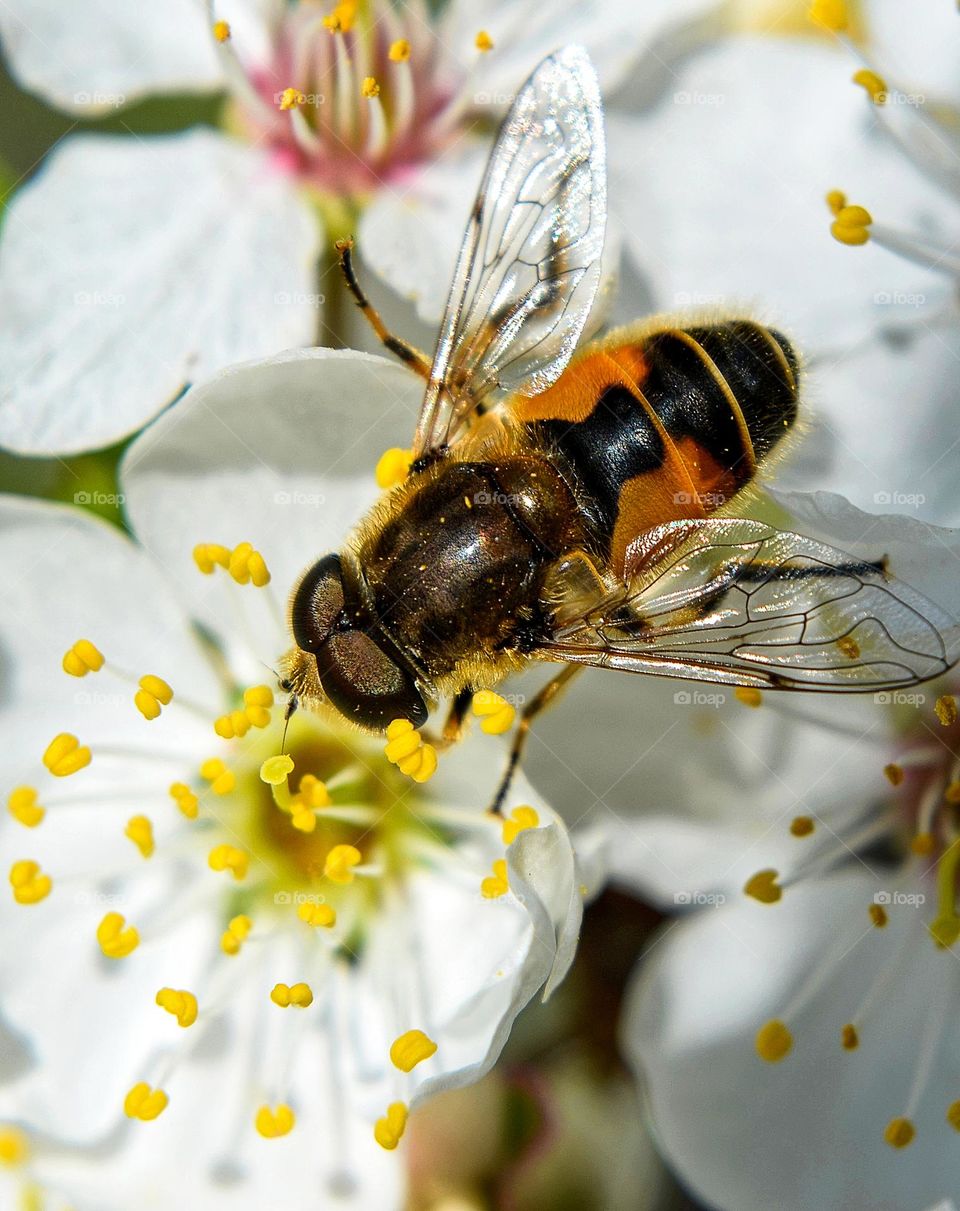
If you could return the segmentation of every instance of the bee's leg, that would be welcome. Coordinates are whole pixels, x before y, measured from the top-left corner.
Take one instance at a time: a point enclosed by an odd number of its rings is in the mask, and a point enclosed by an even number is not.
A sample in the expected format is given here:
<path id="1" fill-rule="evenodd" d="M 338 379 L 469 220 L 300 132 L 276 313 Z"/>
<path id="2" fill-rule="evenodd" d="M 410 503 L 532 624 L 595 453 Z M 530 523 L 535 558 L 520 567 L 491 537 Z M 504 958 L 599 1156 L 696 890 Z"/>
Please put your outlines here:
<path id="1" fill-rule="evenodd" d="M 521 759 L 530 730 L 533 719 L 554 702 L 570 680 L 580 672 L 584 666 L 576 664 L 568 664 L 542 688 L 524 708 L 521 714 L 520 722 L 515 733 L 506 770 L 502 778 L 490 810 L 495 814 L 502 815 L 503 804 Z"/>
<path id="2" fill-rule="evenodd" d="M 473 699 L 474 693 L 471 687 L 466 687 L 457 694 L 453 701 L 442 731 L 442 745 L 446 748 L 458 743 L 462 739 L 464 732 L 464 721 Z"/>
<path id="3" fill-rule="evenodd" d="M 366 297 L 355 274 L 352 261 L 353 239 L 342 239 L 337 241 L 335 246 L 339 257 L 339 263 L 348 289 L 353 296 L 357 305 L 371 325 L 384 346 L 407 364 L 413 371 L 425 379 L 430 377 L 431 361 L 424 353 L 389 332 L 379 314 Z"/>

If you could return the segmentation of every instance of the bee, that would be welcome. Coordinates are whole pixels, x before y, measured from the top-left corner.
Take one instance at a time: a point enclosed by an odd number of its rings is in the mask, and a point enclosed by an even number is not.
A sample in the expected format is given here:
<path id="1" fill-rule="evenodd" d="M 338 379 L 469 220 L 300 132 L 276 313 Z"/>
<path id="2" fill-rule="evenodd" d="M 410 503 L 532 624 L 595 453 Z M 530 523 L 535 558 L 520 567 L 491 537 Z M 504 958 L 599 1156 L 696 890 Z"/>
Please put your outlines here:
<path id="1" fill-rule="evenodd" d="M 363 730 L 382 734 L 397 717 L 421 727 L 438 701 L 453 700 L 443 737 L 456 740 L 472 695 L 537 660 L 563 666 L 522 712 L 494 809 L 503 799 L 532 720 L 582 667 L 591 666 L 773 691 L 869 691 L 909 685 L 941 674 L 960 657 L 960 633 L 954 619 L 891 576 L 884 560 L 864 561 L 806 537 L 735 515 L 733 508 L 796 423 L 799 360 L 784 335 L 751 320 L 730 318 L 685 327 L 661 320 L 623 328 L 576 351 L 598 292 L 606 217 L 605 144 L 599 86 L 584 50 L 569 46 L 544 60 L 520 91 L 499 132 L 464 236 L 433 360 L 388 332 L 355 278 L 348 241 L 338 245 L 347 285 L 384 344 L 427 381 L 405 481 L 381 498 L 340 553 L 325 555 L 306 572 L 291 597 L 290 622 L 295 646 L 285 660 L 285 685 L 301 703 L 326 704 Z"/>

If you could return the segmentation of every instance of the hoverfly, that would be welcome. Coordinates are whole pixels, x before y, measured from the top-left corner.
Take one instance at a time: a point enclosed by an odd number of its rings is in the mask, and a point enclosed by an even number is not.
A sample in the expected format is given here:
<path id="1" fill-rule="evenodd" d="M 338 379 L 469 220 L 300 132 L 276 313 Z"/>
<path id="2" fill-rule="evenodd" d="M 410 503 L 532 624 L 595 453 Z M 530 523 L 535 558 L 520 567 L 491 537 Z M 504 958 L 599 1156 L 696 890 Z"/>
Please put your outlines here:
<path id="1" fill-rule="evenodd" d="M 517 96 L 496 141 L 464 236 L 433 361 L 388 332 L 353 275 L 349 241 L 339 247 L 347 284 L 385 345 L 427 380 L 408 476 L 371 510 L 341 553 L 324 556 L 307 571 L 292 595 L 290 618 L 295 647 L 285 660 L 286 685 L 300 702 L 329 705 L 363 730 L 382 733 L 399 716 L 420 727 L 441 698 L 454 701 L 444 737 L 455 738 L 472 695 L 536 660 L 564 666 L 524 710 L 495 807 L 503 798 L 532 719 L 583 665 L 768 690 L 870 691 L 913 684 L 941 674 L 960 657 L 958 627 L 936 606 L 890 576 L 883 560 L 867 562 L 795 533 L 729 514 L 728 509 L 795 422 L 798 404 L 798 361 L 785 337 L 750 320 L 728 319 L 684 328 L 661 320 L 624 328 L 575 352 L 597 292 L 606 217 L 605 144 L 598 84 L 584 50 L 569 46 L 543 61 Z"/>

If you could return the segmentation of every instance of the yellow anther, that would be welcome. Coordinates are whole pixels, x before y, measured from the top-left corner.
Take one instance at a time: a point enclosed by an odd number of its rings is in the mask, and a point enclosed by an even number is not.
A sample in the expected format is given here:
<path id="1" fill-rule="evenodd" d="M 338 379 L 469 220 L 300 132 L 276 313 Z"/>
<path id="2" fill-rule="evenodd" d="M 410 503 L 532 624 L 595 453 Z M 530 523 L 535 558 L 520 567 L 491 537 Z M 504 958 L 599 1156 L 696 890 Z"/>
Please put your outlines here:
<path id="1" fill-rule="evenodd" d="M 960 839 L 953 841 L 941 857 L 937 866 L 938 915 L 929 928 L 935 943 L 938 947 L 946 949 L 951 948 L 960 936 L 960 919 L 956 911 L 956 879 L 958 864 L 960 864 Z"/>
<path id="2" fill-rule="evenodd" d="M 937 699 L 934 709 L 938 720 L 943 727 L 949 727 L 958 721 L 958 708 L 956 698 L 951 695 L 942 695 Z"/>
<path id="3" fill-rule="evenodd" d="M 305 833 L 311 833 L 315 831 L 317 822 L 317 818 L 313 810 L 296 803 L 294 803 L 291 812 L 291 825 L 298 831 Z"/>
<path id="4" fill-rule="evenodd" d="M 378 461 L 375 470 L 375 479 L 377 484 L 381 489 L 386 490 L 404 482 L 408 475 L 412 462 L 412 454 L 411 450 L 394 447 L 385 451 Z"/>
<path id="5" fill-rule="evenodd" d="M 910 840 L 910 849 L 913 854 L 923 857 L 928 856 L 934 852 L 935 846 L 935 837 L 930 833 L 918 833 Z"/>
<path id="6" fill-rule="evenodd" d="M 406 775 L 410 777 L 419 784 L 427 782 L 437 770 L 438 760 L 435 748 L 431 745 L 425 743 L 417 753 L 398 762 L 398 768 Z"/>
<path id="7" fill-rule="evenodd" d="M 309 1007 L 313 1002 L 313 992 L 306 983 L 299 982 L 291 986 L 278 982 L 271 991 L 270 996 L 273 1003 L 283 1008 L 293 1006 L 303 1008 Z"/>
<path id="8" fill-rule="evenodd" d="M 14 789 L 8 796 L 7 805 L 10 815 L 24 826 L 32 828 L 40 824 L 45 815 L 45 810 L 38 802 L 38 793 L 35 788 L 28 786 L 21 786 Z"/>
<path id="9" fill-rule="evenodd" d="M 237 709 L 216 719 L 213 726 L 217 735 L 224 739 L 231 739 L 244 736 L 250 730 L 251 722 L 246 711 Z"/>
<path id="10" fill-rule="evenodd" d="M 324 875 L 337 884 L 349 884 L 354 880 L 355 876 L 352 868 L 361 862 L 362 856 L 359 850 L 353 846 L 345 844 L 333 846 L 327 855 L 324 867 Z"/>
<path id="11" fill-rule="evenodd" d="M 944 791 L 944 801 L 953 805 L 960 804 L 960 780 L 954 780 L 947 785 Z"/>
<path id="12" fill-rule="evenodd" d="M 841 1032 L 841 1044 L 844 1049 L 849 1051 L 857 1049 L 859 1045 L 859 1038 L 857 1029 L 854 1025 L 848 1023 L 843 1026 Z"/>
<path id="13" fill-rule="evenodd" d="M 139 945 L 139 934 L 135 927 L 127 925 L 123 914 L 113 911 L 106 914 L 97 928 L 96 937 L 105 958 L 119 959 L 129 956 Z"/>
<path id="14" fill-rule="evenodd" d="M 480 690 L 472 697 L 472 712 L 482 719 L 481 728 L 486 734 L 497 735 L 504 733 L 512 726 L 516 713 L 515 708 L 498 694 L 491 690 Z"/>
<path id="15" fill-rule="evenodd" d="M 230 39 L 231 33 L 231 29 L 229 23 L 220 19 L 213 24 L 213 35 L 216 41 L 221 44 L 226 42 Z"/>
<path id="16" fill-rule="evenodd" d="M 98 672 L 104 664 L 104 657 L 97 647 L 87 639 L 80 639 L 64 654 L 62 665 L 64 672 L 75 677 L 84 677 L 90 672 Z"/>
<path id="17" fill-rule="evenodd" d="M 475 47 L 482 53 L 487 53 L 494 48 L 494 43 L 489 33 L 485 30 L 480 30 L 475 37 Z"/>
<path id="18" fill-rule="evenodd" d="M 50 773 L 58 777 L 66 777 L 90 765 L 91 753 L 87 746 L 81 746 L 77 738 L 69 733 L 60 733 L 49 744 L 43 756 L 43 763 Z"/>
<path id="19" fill-rule="evenodd" d="M 481 883 L 481 894 L 484 898 L 493 899 L 501 897 L 509 891 L 506 859 L 497 859 L 492 865 L 493 874 L 483 879 Z"/>
<path id="20" fill-rule="evenodd" d="M 837 639 L 836 643 L 837 647 L 845 657 L 851 660 L 859 659 L 861 652 L 860 646 L 852 636 L 844 635 Z"/>
<path id="21" fill-rule="evenodd" d="M 830 229 L 835 239 L 844 244 L 852 246 L 863 245 L 869 241 L 869 228 L 873 221 L 871 214 L 864 207 L 856 205 L 846 205 L 838 212 Z"/>
<path id="22" fill-rule="evenodd" d="M 173 690 L 165 680 L 153 675 L 146 675 L 140 678 L 139 688 L 134 697 L 135 704 L 142 715 L 148 720 L 153 720 L 160 715 L 162 707 L 170 704 L 173 698 Z"/>
<path id="23" fill-rule="evenodd" d="M 389 59 L 394 62 L 405 62 L 409 60 L 411 52 L 411 47 L 409 41 L 405 39 L 399 39 L 391 44 L 388 53 Z"/>
<path id="24" fill-rule="evenodd" d="M 847 5 L 845 0 L 813 0 L 809 10 L 810 20 L 830 32 L 839 33 L 847 29 L 849 21 Z"/>
<path id="25" fill-rule="evenodd" d="M 899 1149 L 906 1147 L 914 1140 L 916 1132 L 913 1124 L 907 1117 L 897 1117 L 890 1121 L 884 1131 L 884 1141 L 892 1147 Z"/>
<path id="26" fill-rule="evenodd" d="M 890 763 L 885 766 L 883 772 L 885 776 L 892 786 L 897 787 L 903 783 L 905 775 L 903 767 L 896 763 Z"/>
<path id="27" fill-rule="evenodd" d="M 220 544 L 206 543 L 195 546 L 193 550 L 193 558 L 200 572 L 206 575 L 212 574 L 217 566 L 226 569 L 229 563 L 230 555 L 230 549 Z"/>
<path id="28" fill-rule="evenodd" d="M 272 1109 L 266 1105 L 262 1105 L 257 1111 L 254 1122 L 257 1132 L 263 1137 L 268 1139 L 281 1137 L 287 1135 L 295 1125 L 295 1116 L 291 1107 L 285 1104 L 281 1104 Z"/>
<path id="29" fill-rule="evenodd" d="M 243 696 L 245 715 L 250 725 L 259 728 L 264 728 L 270 723 L 271 709 L 274 704 L 274 695 L 269 686 L 261 685 L 245 690 Z"/>
<path id="30" fill-rule="evenodd" d="M 384 750 L 385 755 L 390 762 L 395 763 L 417 752 L 422 743 L 421 737 L 413 728 L 412 724 L 405 720 L 395 720 L 388 729 L 387 734 L 388 740 Z M 406 731 L 397 726 L 401 723 L 406 724 Z"/>
<path id="31" fill-rule="evenodd" d="M 125 834 L 137 847 L 144 858 L 148 858 L 153 855 L 155 848 L 155 843 L 152 824 L 149 818 L 143 815 L 138 815 L 131 818 L 126 825 Z"/>
<path id="32" fill-rule="evenodd" d="M 960 1101 L 954 1101 L 948 1108 L 946 1114 L 947 1121 L 955 1130 L 960 1131 Z"/>
<path id="33" fill-rule="evenodd" d="M 270 574 L 262 555 L 258 552 L 254 551 L 248 561 L 248 571 L 251 583 L 258 588 L 264 587 L 270 583 Z"/>
<path id="34" fill-rule="evenodd" d="M 422 1031 L 417 1028 L 406 1032 L 397 1038 L 390 1047 L 390 1058 L 395 1067 L 404 1072 L 409 1073 L 418 1064 L 434 1055 L 437 1050 L 437 1044 Z"/>
<path id="35" fill-rule="evenodd" d="M 734 696 L 741 704 L 754 709 L 760 707 L 763 701 L 761 691 L 752 687 L 736 687 L 734 691 Z"/>
<path id="36" fill-rule="evenodd" d="M 187 1028 L 196 1022 L 198 1015 L 198 1004 L 196 996 L 192 992 L 164 987 L 159 990 L 156 995 L 156 1004 L 171 1014 L 175 1016 L 180 1027 Z"/>
<path id="37" fill-rule="evenodd" d="M 222 843 L 210 850 L 208 857 L 208 864 L 211 869 L 218 872 L 229 871 L 235 880 L 242 880 L 248 872 L 250 857 L 248 853 L 244 850 L 226 843 Z"/>
<path id="38" fill-rule="evenodd" d="M 766 869 L 758 872 L 750 878 L 744 886 L 745 894 L 764 904 L 772 904 L 778 902 L 782 896 L 782 889 L 777 882 L 779 875 L 775 869 Z"/>
<path id="39" fill-rule="evenodd" d="M 384 750 L 387 759 L 398 766 L 401 771 L 418 783 L 426 782 L 435 773 L 437 766 L 437 755 L 433 746 L 423 742 L 422 737 L 415 731 L 411 722 L 404 719 L 394 719 L 387 728 L 387 743 Z"/>
<path id="40" fill-rule="evenodd" d="M 249 542 L 243 542 L 235 547 L 229 555 L 227 570 L 234 581 L 242 586 L 251 583 L 256 587 L 263 587 L 270 583 L 270 575 L 262 556 L 252 546 Z M 300 105 L 307 99 L 300 94 Z M 292 108 L 282 104 L 280 108 Z"/>
<path id="41" fill-rule="evenodd" d="M 15 901 L 23 905 L 35 904 L 46 898 L 52 889 L 52 879 L 42 872 L 38 864 L 31 860 L 17 860 L 10 867 L 9 878 Z"/>
<path id="42" fill-rule="evenodd" d="M 241 914 L 231 919 L 226 930 L 221 937 L 221 948 L 227 955 L 236 955 L 240 950 L 243 942 L 251 931 L 253 924 L 248 916 Z"/>
<path id="43" fill-rule="evenodd" d="M 301 778 L 298 788 L 297 796 L 304 808 L 317 809 L 329 806 L 332 800 L 328 788 L 323 781 L 311 774 L 306 774 Z"/>
<path id="44" fill-rule="evenodd" d="M 7 1167 L 14 1167 L 22 1164 L 29 1158 L 29 1142 L 25 1132 L 15 1126 L 0 1125 L 0 1165 Z"/>
<path id="45" fill-rule="evenodd" d="M 780 1061 L 788 1055 L 793 1045 L 793 1037 L 787 1026 L 781 1020 L 773 1019 L 762 1025 L 755 1038 L 755 1046 L 758 1056 L 763 1060 L 770 1063 L 775 1063 Z"/>
<path id="46" fill-rule="evenodd" d="M 888 915 L 883 905 L 876 903 L 871 903 L 868 910 L 872 924 L 877 928 L 885 928 L 888 923 Z"/>
<path id="47" fill-rule="evenodd" d="M 140 1082 L 131 1088 L 124 1101 L 124 1113 L 130 1118 L 145 1121 L 155 1120 L 166 1108 L 169 1100 L 167 1094 L 161 1089 L 152 1089 L 146 1082 Z"/>
<path id="48" fill-rule="evenodd" d="M 523 805 L 513 809 L 510 820 L 504 820 L 502 826 L 502 837 L 504 845 L 510 845 L 521 832 L 538 827 L 539 823 L 539 816 L 535 809 L 527 805 Z"/>
<path id="49" fill-rule="evenodd" d="M 852 81 L 864 89 L 873 103 L 877 105 L 884 105 L 888 98 L 888 88 L 886 83 L 880 75 L 868 69 L 859 69 L 852 77 Z"/>
<path id="50" fill-rule="evenodd" d="M 826 202 L 831 212 L 834 216 L 838 215 L 843 208 L 847 206 L 847 196 L 843 191 L 835 189 L 830 191 L 826 194 Z"/>
<path id="51" fill-rule="evenodd" d="M 199 800 L 192 790 L 186 784 L 175 782 L 169 787 L 169 793 L 183 815 L 189 819 L 194 819 L 198 816 Z"/>
<path id="52" fill-rule="evenodd" d="M 299 90 L 293 87 L 287 87 L 282 92 L 280 98 L 279 105 L 280 111 L 288 111 L 305 104 L 306 100 L 305 94 Z"/>
<path id="53" fill-rule="evenodd" d="M 814 832 L 815 828 L 815 823 L 812 817 L 806 816 L 798 816 L 793 819 L 790 826 L 790 831 L 793 836 L 800 838 L 808 836 Z"/>
<path id="54" fill-rule="evenodd" d="M 374 1129 L 374 1138 L 381 1147 L 387 1150 L 392 1150 L 396 1148 L 405 1131 L 408 1115 L 407 1106 L 401 1102 L 394 1102 L 388 1108 L 385 1116 L 377 1120 Z"/>
<path id="55" fill-rule="evenodd" d="M 214 794 L 225 795 L 234 789 L 236 782 L 234 774 L 228 769 L 220 758 L 211 758 L 202 764 L 200 768 L 200 776 L 209 783 Z"/>
<path id="56" fill-rule="evenodd" d="M 304 902 L 299 905 L 297 912 L 299 919 L 309 926 L 331 928 L 336 922 L 336 912 L 330 905 L 311 902 Z"/>
<path id="57" fill-rule="evenodd" d="M 380 92 L 380 86 L 374 77 L 369 76 L 364 78 L 361 85 L 361 94 L 364 98 L 371 99 L 378 97 Z"/>
<path id="58" fill-rule="evenodd" d="M 262 764 L 260 770 L 260 777 L 263 782 L 272 786 L 280 785 L 286 782 L 289 775 L 294 770 L 294 760 L 286 754 L 279 754 L 266 759 Z"/>

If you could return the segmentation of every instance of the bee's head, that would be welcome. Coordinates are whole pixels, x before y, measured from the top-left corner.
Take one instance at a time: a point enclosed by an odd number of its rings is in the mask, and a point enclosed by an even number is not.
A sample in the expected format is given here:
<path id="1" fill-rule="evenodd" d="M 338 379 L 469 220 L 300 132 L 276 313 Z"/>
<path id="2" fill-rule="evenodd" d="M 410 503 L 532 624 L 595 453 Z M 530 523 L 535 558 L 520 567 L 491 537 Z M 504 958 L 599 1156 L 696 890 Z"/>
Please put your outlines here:
<path id="1" fill-rule="evenodd" d="M 386 650 L 386 640 L 364 607 L 358 590 L 338 554 L 331 554 L 319 560 L 303 577 L 293 594 L 289 617 L 296 647 L 286 660 L 286 679 L 300 699 L 326 701 L 347 719 L 367 731 L 384 732 L 392 719 L 408 718 L 417 728 L 426 721 L 428 710 L 409 669 L 400 663 L 401 654 Z"/>

